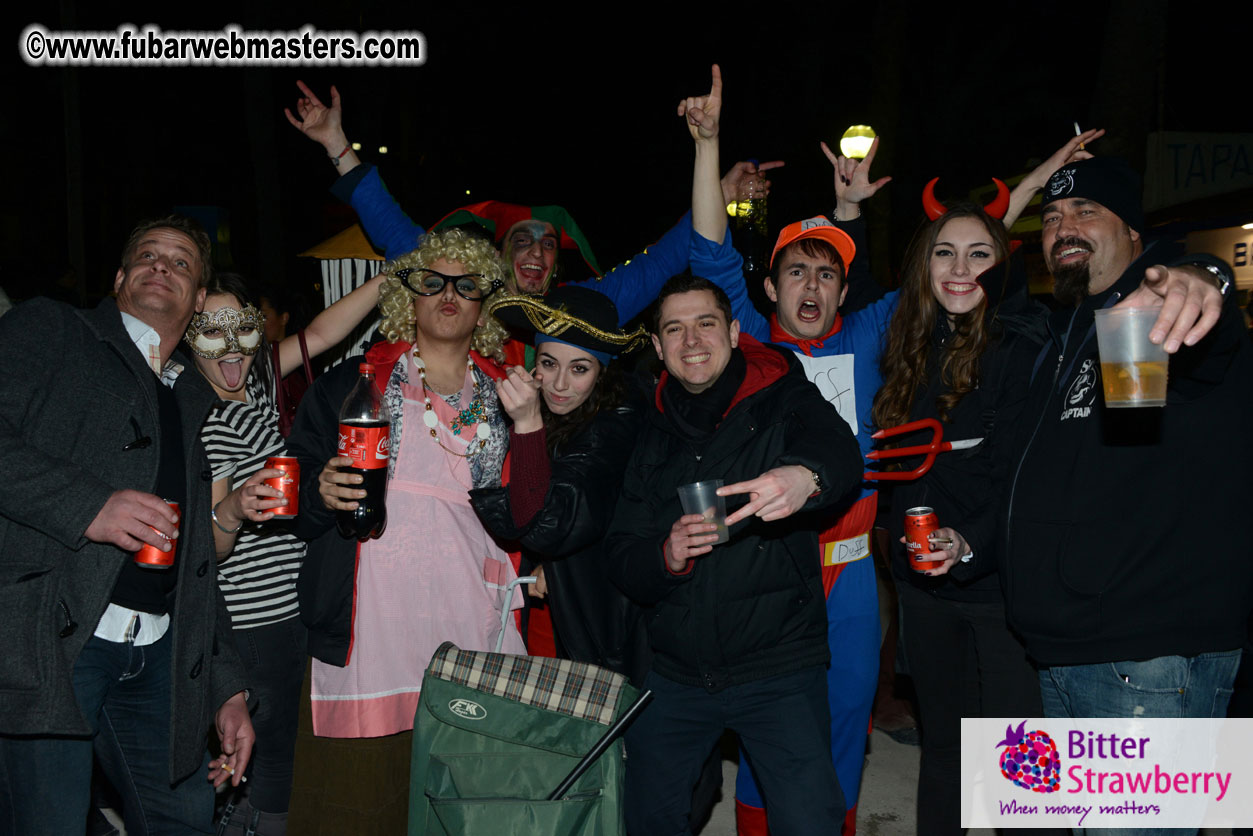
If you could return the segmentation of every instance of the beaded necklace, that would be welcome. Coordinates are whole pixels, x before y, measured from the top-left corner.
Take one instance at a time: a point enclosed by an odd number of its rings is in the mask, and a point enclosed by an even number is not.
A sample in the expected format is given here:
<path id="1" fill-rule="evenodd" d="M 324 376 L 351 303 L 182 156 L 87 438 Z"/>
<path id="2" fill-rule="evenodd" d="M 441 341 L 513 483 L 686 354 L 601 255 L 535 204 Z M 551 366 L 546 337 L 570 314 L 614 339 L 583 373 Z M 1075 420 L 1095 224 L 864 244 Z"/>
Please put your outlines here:
<path id="1" fill-rule="evenodd" d="M 460 437 L 462 431 L 477 423 L 475 434 L 479 446 L 474 450 L 474 440 L 469 442 L 465 453 L 460 453 L 447 447 L 439 438 L 438 427 L 443 426 L 433 408 L 425 376 L 425 365 L 416 344 L 413 348 L 414 362 L 421 380 L 424 402 L 423 420 L 433 440 L 447 453 L 467 459 L 481 453 L 491 436 L 492 430 L 488 422 L 485 407 L 480 397 L 478 380 L 474 372 L 474 366 L 472 357 L 467 356 L 467 372 L 470 376 L 473 387 L 473 398 L 468 406 L 460 410 L 446 429 L 451 433 Z"/>

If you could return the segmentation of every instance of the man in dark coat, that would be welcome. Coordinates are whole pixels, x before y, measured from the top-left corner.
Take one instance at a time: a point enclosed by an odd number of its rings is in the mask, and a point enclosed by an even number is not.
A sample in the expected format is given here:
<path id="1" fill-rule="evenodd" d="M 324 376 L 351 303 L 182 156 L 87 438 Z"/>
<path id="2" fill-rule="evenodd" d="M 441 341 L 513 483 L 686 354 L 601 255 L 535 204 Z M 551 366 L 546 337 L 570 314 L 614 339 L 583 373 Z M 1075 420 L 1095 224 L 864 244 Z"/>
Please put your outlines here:
<path id="1" fill-rule="evenodd" d="M 1043 248 L 1059 300 L 1070 307 L 1049 316 L 1049 340 L 1031 382 L 1009 496 L 1007 556 L 1002 571 L 1009 619 L 1041 666 L 1042 697 L 1047 716 L 1094 717 L 1222 717 L 1243 646 L 1253 580 L 1246 537 L 1240 525 L 1253 501 L 1253 442 L 1245 428 L 1253 421 L 1253 358 L 1232 293 L 1230 268 L 1211 255 L 1182 253 L 1167 240 L 1146 244 L 1138 175 L 1119 159 L 1097 158 L 1063 166 L 1049 180 L 1043 196 Z M 1095 312 L 1113 305 L 1149 307 L 1167 284 L 1188 275 L 1198 291 L 1190 300 L 1167 293 L 1161 324 L 1177 309 L 1185 312 L 1171 328 L 1158 324 L 1154 335 L 1170 354 L 1165 408 L 1109 409 L 1101 396 L 1103 374 L 1094 331 Z"/>
<path id="2" fill-rule="evenodd" d="M 124 799 L 126 825 L 131 833 L 211 832 L 214 793 L 204 774 L 206 731 L 216 723 L 224 755 L 210 765 L 210 781 L 241 780 L 254 740 L 239 662 L 229 635 L 230 622 L 217 587 L 210 523 L 210 475 L 198 432 L 216 397 L 201 376 L 173 358 L 191 315 L 203 304 L 209 269 L 209 241 L 194 222 L 173 217 L 141 225 L 130 235 L 115 282 L 116 297 L 87 312 L 41 299 L 16 307 L 0 324 L 0 438 L 7 453 L 0 475 L 6 487 L 0 502 L 0 623 L 5 651 L 0 657 L 0 834 L 82 834 L 86 825 L 93 753 Z M 134 555 L 146 543 L 175 553 L 172 567 L 140 568 Z M 178 501 L 177 514 L 165 502 Z"/>
<path id="3" fill-rule="evenodd" d="M 676 834 L 689 832 L 690 792 L 705 756 L 726 727 L 740 735 L 767 799 L 771 831 L 777 835 L 839 832 L 846 807 L 830 757 L 825 667 L 828 659 L 825 606 L 817 548 L 821 519 L 812 513 L 831 506 L 860 481 L 861 456 L 846 423 L 801 372 L 790 353 L 767 347 L 740 333 L 724 292 L 706 280 L 682 275 L 668 282 L 660 295 L 652 340 L 666 367 L 627 471 L 621 497 L 608 538 L 612 578 L 631 598 L 654 608 L 647 622 L 655 659 L 645 682 L 655 699 L 628 732 L 627 819 L 632 833 Z M 714 547 L 717 526 L 701 515 L 683 515 L 677 495 L 678 486 L 709 479 L 724 479 L 721 496 L 750 498 L 725 518 L 729 541 Z"/>

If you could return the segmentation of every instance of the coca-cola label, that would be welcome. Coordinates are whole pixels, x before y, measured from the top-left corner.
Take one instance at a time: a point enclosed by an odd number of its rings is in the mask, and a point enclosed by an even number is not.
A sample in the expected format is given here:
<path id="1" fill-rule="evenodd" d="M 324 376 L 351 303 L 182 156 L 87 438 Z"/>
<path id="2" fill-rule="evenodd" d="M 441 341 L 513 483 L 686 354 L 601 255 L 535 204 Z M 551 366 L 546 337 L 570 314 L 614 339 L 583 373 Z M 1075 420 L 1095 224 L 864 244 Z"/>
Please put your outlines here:
<path id="1" fill-rule="evenodd" d="M 337 454 L 342 457 L 347 457 L 353 460 L 351 467 L 361 469 L 377 469 L 387 467 L 389 458 L 390 434 L 390 426 L 386 425 L 381 427 L 340 424 Z"/>

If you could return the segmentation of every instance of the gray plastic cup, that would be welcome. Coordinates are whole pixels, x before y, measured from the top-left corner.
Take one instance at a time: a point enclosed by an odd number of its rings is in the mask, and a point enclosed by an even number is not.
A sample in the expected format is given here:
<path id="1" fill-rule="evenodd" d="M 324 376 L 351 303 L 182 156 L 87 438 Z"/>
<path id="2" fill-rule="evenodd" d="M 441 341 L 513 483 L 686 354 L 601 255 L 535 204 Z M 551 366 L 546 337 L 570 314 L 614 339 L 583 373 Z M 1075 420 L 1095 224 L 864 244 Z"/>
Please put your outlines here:
<path id="1" fill-rule="evenodd" d="M 1110 408 L 1166 406 L 1168 356 L 1163 346 L 1151 343 L 1148 336 L 1160 312 L 1160 308 L 1111 308 L 1095 311 L 1095 320 L 1105 403 Z"/>
<path id="2" fill-rule="evenodd" d="M 730 537 L 725 521 L 726 515 L 726 505 L 725 498 L 716 494 L 717 489 L 723 487 L 723 480 L 713 479 L 679 486 L 677 490 L 685 516 L 698 514 L 717 526 L 718 539 L 714 541 L 714 545 L 727 542 Z"/>

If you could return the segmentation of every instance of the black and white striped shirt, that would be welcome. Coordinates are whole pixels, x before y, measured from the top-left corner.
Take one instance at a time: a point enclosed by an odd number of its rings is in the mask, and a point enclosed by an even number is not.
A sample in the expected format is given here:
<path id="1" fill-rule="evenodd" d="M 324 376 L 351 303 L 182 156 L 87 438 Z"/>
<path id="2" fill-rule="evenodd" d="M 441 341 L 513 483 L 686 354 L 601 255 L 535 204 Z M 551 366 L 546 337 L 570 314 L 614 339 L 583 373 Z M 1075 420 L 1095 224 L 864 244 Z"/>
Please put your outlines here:
<path id="1" fill-rule="evenodd" d="M 234 549 L 226 560 L 218 565 L 219 580 L 234 627 L 240 629 L 257 627 L 282 621 L 298 615 L 296 582 L 305 551 L 305 544 L 288 530 L 285 522 L 272 520 L 261 523 L 245 522 L 237 537 Z M 224 401 L 213 412 L 202 429 L 202 439 L 211 465 L 213 481 L 228 478 L 232 490 L 263 467 L 267 457 L 286 455 L 285 441 L 278 430 L 277 415 L 272 396 L 251 375 L 247 387 L 247 401 Z"/>

